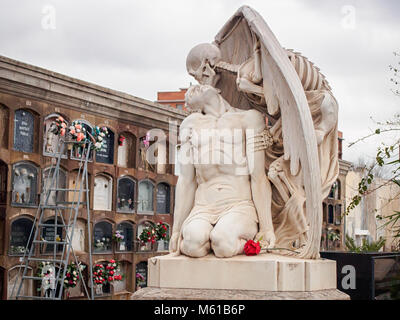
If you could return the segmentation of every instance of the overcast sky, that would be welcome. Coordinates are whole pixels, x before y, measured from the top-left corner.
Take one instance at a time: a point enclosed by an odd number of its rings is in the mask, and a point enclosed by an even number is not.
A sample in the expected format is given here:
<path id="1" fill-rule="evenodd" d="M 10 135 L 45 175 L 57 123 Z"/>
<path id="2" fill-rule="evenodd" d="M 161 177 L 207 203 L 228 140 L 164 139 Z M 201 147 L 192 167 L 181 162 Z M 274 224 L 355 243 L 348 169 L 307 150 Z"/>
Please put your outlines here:
<path id="1" fill-rule="evenodd" d="M 339 103 L 339 128 L 344 134 L 344 160 L 355 161 L 360 157 L 371 158 L 377 147 L 377 140 L 373 140 L 348 149 L 348 143 L 370 132 L 376 126 L 370 118 L 385 120 L 400 110 L 400 99 L 391 93 L 389 65 L 395 63 L 394 51 L 400 51 L 400 1 L 396 0 L 255 0 L 251 1 L 229 0 L 145 0 L 87 0 L 83 1 L 73 0 L 0 0 L 0 54 L 18 60 L 100 85 L 154 101 L 158 91 L 169 91 L 188 86 L 192 80 L 186 73 L 185 65 L 186 55 L 193 46 L 199 43 L 212 41 L 219 30 L 241 5 L 250 5 L 262 15 L 283 46 L 301 52 L 318 66 L 326 76 Z"/>

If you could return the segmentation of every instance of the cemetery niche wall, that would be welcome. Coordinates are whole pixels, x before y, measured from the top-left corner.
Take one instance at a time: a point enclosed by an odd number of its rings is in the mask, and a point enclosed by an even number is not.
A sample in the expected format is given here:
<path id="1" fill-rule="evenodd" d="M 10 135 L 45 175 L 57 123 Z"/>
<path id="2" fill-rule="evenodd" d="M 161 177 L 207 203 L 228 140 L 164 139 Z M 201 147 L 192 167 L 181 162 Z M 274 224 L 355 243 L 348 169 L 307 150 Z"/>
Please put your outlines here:
<path id="1" fill-rule="evenodd" d="M 169 172 L 158 174 L 156 168 L 147 171 L 139 168 L 140 156 L 139 139 L 153 128 L 162 128 L 168 136 L 169 123 L 166 119 L 181 123 L 186 113 L 138 98 L 62 75 L 0 56 L 0 71 L 2 78 L 0 85 L 0 242 L 0 269 L 5 279 L 0 288 L 0 299 L 8 299 L 16 273 L 15 268 L 19 266 L 39 203 L 43 201 L 41 192 L 48 187 L 52 173 L 51 167 L 59 137 L 51 132 L 51 123 L 60 116 L 70 125 L 78 122 L 89 133 L 97 126 L 107 126 L 109 134 L 102 150 L 91 152 L 88 170 L 88 183 L 84 188 L 89 190 L 89 205 L 93 219 L 89 225 L 81 213 L 77 221 L 72 245 L 81 262 L 87 266 L 89 261 L 88 244 L 92 242 L 93 263 L 113 259 L 120 261 L 125 280 L 110 287 L 108 293 L 97 296 L 98 299 L 119 299 L 136 290 L 136 263 L 158 254 L 156 244 L 142 251 L 137 240 L 139 224 L 144 220 L 154 224 L 161 220 L 172 226 L 173 220 L 172 214 L 157 214 L 156 187 L 159 183 L 167 183 L 172 189 L 176 182 L 176 177 Z M 65 148 L 60 165 L 59 188 L 75 189 L 77 173 L 79 169 L 82 147 Z M 77 201 L 77 193 L 58 192 L 58 199 L 53 191 L 50 195 L 50 203 L 69 201 Z M 44 228 L 39 235 L 50 242 L 55 236 L 63 239 L 66 235 L 59 229 Z M 48 257 L 57 246 L 49 243 L 38 249 L 37 256 Z M 81 284 L 74 288 L 70 288 L 69 299 L 84 299 Z M 37 286 L 33 283 L 22 290 L 30 295 L 41 295 L 36 290 Z M 168 205 L 159 200 L 160 212 L 168 212 Z M 118 230 L 125 240 L 117 242 L 113 237 Z M 46 209 L 46 219 L 54 219 L 54 211 Z M 38 265 L 32 262 L 30 275 L 36 275 Z M 9 73 L 10 69 L 25 76 L 16 79 Z M 151 181 L 149 185 L 143 184 L 139 192 L 139 181 Z M 86 203 L 85 192 L 80 201 Z M 85 270 L 85 282 L 89 273 Z M 79 211 L 86 210 L 83 204 Z M 95 248 L 98 239 L 101 244 Z M 122 102 L 116 106 L 115 100 Z M 172 198 L 169 207 L 174 205 Z"/>

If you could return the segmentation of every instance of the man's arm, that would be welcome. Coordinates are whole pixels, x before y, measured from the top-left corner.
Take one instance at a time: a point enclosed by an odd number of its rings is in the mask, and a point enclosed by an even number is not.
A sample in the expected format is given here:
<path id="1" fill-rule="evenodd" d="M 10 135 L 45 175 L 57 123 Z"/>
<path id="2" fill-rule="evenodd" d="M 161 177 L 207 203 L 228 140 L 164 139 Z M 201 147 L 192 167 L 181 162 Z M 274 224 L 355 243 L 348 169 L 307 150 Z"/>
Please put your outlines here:
<path id="1" fill-rule="evenodd" d="M 180 248 L 177 248 L 181 228 L 183 223 L 191 211 L 194 205 L 195 193 L 197 189 L 197 183 L 195 177 L 195 169 L 193 163 L 190 158 L 185 158 L 190 151 L 189 148 L 189 142 L 184 138 L 181 146 L 179 163 L 180 167 L 180 172 L 176 186 L 175 199 L 174 220 L 171 239 L 170 240 L 170 252 L 176 252 Z"/>
<path id="2" fill-rule="evenodd" d="M 259 220 L 259 232 L 256 236 L 256 240 L 267 241 L 270 248 L 275 247 L 275 235 L 272 221 L 271 206 L 272 193 L 270 184 L 265 172 L 265 152 L 266 146 L 262 138 L 262 133 L 266 127 L 265 123 L 265 119 L 263 115 L 257 111 L 253 110 L 248 112 L 248 116 L 246 119 L 248 124 L 246 132 L 246 154 L 250 172 L 252 196 Z"/>

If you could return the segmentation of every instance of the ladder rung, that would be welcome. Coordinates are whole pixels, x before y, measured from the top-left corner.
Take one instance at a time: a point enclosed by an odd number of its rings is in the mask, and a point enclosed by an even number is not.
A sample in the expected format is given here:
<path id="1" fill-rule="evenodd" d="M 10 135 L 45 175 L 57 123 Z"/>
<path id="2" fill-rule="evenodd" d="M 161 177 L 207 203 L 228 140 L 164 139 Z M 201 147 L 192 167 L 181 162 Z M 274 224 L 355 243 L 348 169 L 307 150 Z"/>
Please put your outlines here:
<path id="1" fill-rule="evenodd" d="M 54 224 L 38 224 L 38 227 L 55 227 L 56 225 Z M 59 227 L 68 228 L 72 226 L 70 225 L 66 225 L 57 223 L 57 229 Z"/>
<path id="2" fill-rule="evenodd" d="M 67 244 L 67 242 L 63 241 L 55 241 L 39 240 L 35 240 L 32 242 L 36 243 L 51 244 Z"/>
<path id="3" fill-rule="evenodd" d="M 43 280 L 43 278 L 42 277 L 28 276 L 23 276 L 22 279 L 27 280 Z M 62 281 L 64 279 L 59 278 L 58 277 L 58 281 Z M 57 282 L 57 279 L 55 279 L 56 280 Z"/>
<path id="4" fill-rule="evenodd" d="M 56 209 L 61 210 L 72 209 L 76 209 L 73 207 L 66 206 L 50 205 L 42 205 L 41 207 L 44 209 L 51 209 L 55 210 Z"/>
<path id="5" fill-rule="evenodd" d="M 65 261 L 64 260 L 54 259 L 38 258 L 29 258 L 27 259 L 31 261 L 48 262 L 61 263 L 65 263 Z"/>
<path id="6" fill-rule="evenodd" d="M 51 188 L 47 190 L 55 192 L 57 191 L 62 192 L 78 192 L 81 190 L 77 189 L 78 190 L 74 189 L 70 189 L 58 188 Z M 82 189 L 83 192 L 90 191 L 87 189 Z"/>
<path id="7" fill-rule="evenodd" d="M 66 201 L 59 201 L 61 202 L 57 202 L 57 206 L 60 205 L 76 205 L 78 204 L 77 200 L 76 202 Z M 80 205 L 86 205 L 86 203 L 84 202 L 80 202 Z"/>
<path id="8" fill-rule="evenodd" d="M 27 296 L 21 295 L 16 297 L 18 298 L 16 299 L 21 298 L 27 299 L 42 300 L 60 300 L 60 298 L 45 297 L 33 296 Z"/>

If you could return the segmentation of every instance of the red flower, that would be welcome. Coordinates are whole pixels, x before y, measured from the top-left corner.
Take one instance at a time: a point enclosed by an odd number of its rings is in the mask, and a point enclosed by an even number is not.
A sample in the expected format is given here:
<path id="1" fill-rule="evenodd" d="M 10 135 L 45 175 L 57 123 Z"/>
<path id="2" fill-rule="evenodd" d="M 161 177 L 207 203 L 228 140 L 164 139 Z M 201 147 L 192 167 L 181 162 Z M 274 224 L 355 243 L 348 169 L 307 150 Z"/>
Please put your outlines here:
<path id="1" fill-rule="evenodd" d="M 252 240 L 248 240 L 244 247 L 244 253 L 248 256 L 258 255 L 259 254 L 261 249 L 260 244 L 259 242 L 255 242 Z"/>
<path id="2" fill-rule="evenodd" d="M 115 263 L 115 260 L 111 259 L 110 262 L 111 263 Z"/>
<path id="3" fill-rule="evenodd" d="M 109 276 L 108 279 L 108 281 L 113 281 L 113 277 Z"/>

